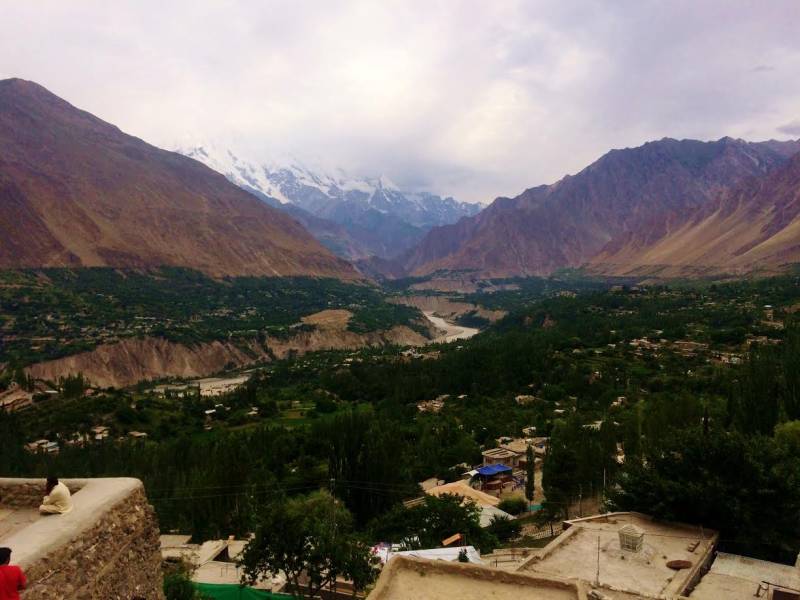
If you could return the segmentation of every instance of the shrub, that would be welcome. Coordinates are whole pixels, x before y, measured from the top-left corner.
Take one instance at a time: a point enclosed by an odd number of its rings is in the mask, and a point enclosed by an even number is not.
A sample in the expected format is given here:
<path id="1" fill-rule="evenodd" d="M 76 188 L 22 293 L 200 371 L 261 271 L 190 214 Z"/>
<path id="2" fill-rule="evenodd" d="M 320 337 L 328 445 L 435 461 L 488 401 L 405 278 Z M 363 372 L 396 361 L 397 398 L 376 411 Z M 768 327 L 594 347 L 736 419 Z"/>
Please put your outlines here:
<path id="1" fill-rule="evenodd" d="M 488 528 L 489 532 L 502 542 L 506 542 L 518 536 L 521 531 L 521 527 L 520 523 L 507 517 L 501 516 L 495 516 Z"/>
<path id="2" fill-rule="evenodd" d="M 527 511 L 528 503 L 523 497 L 511 497 L 503 500 L 499 503 L 498 508 L 503 511 L 513 515 L 518 515 Z"/>

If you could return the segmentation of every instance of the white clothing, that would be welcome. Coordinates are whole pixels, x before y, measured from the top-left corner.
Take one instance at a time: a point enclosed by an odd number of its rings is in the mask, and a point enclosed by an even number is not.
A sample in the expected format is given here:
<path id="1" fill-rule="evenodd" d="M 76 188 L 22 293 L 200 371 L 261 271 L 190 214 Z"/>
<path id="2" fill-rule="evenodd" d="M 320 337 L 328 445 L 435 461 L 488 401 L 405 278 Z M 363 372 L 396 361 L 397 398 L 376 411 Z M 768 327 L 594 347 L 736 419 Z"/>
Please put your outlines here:
<path id="1" fill-rule="evenodd" d="M 63 483 L 59 482 L 50 492 L 49 495 L 44 497 L 42 505 L 39 508 L 40 512 L 46 514 L 65 514 L 70 512 L 73 508 L 70 491 Z"/>

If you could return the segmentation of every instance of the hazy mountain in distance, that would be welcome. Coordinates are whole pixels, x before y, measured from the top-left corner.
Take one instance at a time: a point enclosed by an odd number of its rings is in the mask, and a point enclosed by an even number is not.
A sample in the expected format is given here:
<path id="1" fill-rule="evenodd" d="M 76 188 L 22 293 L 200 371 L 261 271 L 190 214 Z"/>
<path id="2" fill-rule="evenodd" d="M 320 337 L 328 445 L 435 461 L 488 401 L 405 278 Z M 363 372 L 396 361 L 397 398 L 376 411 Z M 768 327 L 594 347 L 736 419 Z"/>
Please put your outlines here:
<path id="1" fill-rule="evenodd" d="M 433 227 L 455 222 L 462 217 L 477 214 L 482 207 L 429 193 L 402 191 L 385 177 L 371 178 L 350 176 L 339 170 L 332 174 L 306 167 L 290 160 L 264 163 L 244 159 L 229 149 L 221 149 L 210 143 L 179 149 L 181 153 L 201 161 L 241 187 L 253 193 L 266 202 L 277 207 L 298 207 L 314 217 L 338 224 L 347 235 L 336 241 L 331 233 L 335 228 L 316 221 L 317 227 L 308 226 L 318 239 L 347 259 L 359 259 L 372 254 L 386 259 L 395 256 L 409 249 Z"/>

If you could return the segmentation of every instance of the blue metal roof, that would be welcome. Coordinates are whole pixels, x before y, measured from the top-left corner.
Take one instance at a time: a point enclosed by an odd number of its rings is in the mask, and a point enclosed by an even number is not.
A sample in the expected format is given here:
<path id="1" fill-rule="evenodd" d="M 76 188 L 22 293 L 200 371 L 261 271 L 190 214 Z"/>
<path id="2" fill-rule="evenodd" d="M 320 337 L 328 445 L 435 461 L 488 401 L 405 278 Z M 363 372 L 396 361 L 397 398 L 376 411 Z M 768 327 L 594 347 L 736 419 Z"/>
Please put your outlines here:
<path id="1" fill-rule="evenodd" d="M 494 465 L 484 466 L 477 469 L 479 475 L 484 476 L 490 476 L 495 475 L 501 473 L 508 472 L 512 471 L 512 468 L 503 464 L 496 464 Z"/>

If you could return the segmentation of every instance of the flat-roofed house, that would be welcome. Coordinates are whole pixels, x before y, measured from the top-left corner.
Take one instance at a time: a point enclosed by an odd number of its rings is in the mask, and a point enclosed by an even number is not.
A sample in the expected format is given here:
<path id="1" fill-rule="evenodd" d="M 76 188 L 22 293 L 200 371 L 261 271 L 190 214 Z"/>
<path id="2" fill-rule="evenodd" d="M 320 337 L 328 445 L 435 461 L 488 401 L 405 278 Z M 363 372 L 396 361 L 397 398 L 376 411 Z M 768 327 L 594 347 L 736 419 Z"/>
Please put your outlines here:
<path id="1" fill-rule="evenodd" d="M 556 577 L 545 577 L 535 574 L 508 572 L 473 564 L 397 556 L 391 559 L 383 570 L 368 600 L 485 600 L 489 598 L 493 600 L 587 600 L 587 595 L 581 583 Z"/>
<path id="2" fill-rule="evenodd" d="M 639 598 L 671 600 L 688 594 L 713 560 L 718 537 L 717 532 L 697 526 L 674 523 L 658 522 L 646 515 L 629 512 L 598 515 L 564 522 L 565 531 L 557 538 L 522 563 L 518 571 L 546 576 L 578 579 L 590 585 L 606 598 Z"/>
<path id="3" fill-rule="evenodd" d="M 483 460 L 483 466 L 504 465 L 512 468 L 518 468 L 520 459 L 520 455 L 519 453 L 504 447 L 497 447 L 482 452 Z"/>

